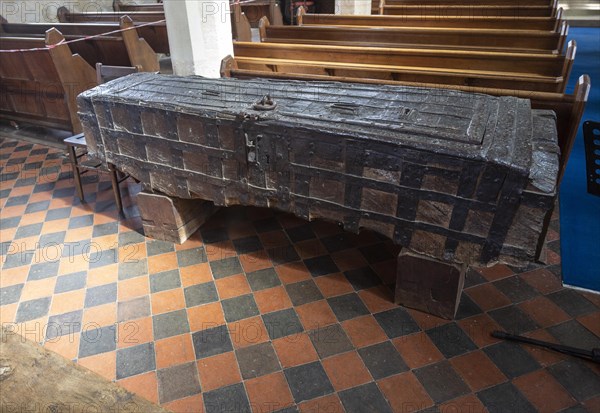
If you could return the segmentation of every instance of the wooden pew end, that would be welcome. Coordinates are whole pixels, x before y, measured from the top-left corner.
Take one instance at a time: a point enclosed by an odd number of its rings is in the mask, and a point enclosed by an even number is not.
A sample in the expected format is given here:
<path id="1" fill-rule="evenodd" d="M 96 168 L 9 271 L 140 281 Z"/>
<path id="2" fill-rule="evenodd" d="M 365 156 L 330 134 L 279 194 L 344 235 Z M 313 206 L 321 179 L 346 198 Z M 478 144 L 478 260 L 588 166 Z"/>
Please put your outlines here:
<path id="1" fill-rule="evenodd" d="M 238 69 L 237 63 L 234 58 L 230 55 L 229 55 L 222 59 L 220 69 L 220 73 L 221 77 L 225 77 L 227 78 L 231 77 L 231 71 L 237 69 Z"/>
<path id="2" fill-rule="evenodd" d="M 304 7 L 302 6 L 300 6 L 297 11 L 296 21 L 298 26 L 302 26 L 303 24 L 303 17 L 306 13 L 306 11 Z"/>
<path id="3" fill-rule="evenodd" d="M 271 26 L 270 25 L 270 23 L 267 17 L 268 16 L 264 16 L 260 18 L 258 26 L 259 30 L 260 43 L 261 42 L 262 42 L 266 39 L 267 35 L 267 31 L 266 33 L 267 27 Z"/>
<path id="4" fill-rule="evenodd" d="M 62 6 L 57 9 L 57 17 L 58 21 L 63 23 L 68 22 L 69 22 L 69 15 L 70 13 L 66 6 Z"/>

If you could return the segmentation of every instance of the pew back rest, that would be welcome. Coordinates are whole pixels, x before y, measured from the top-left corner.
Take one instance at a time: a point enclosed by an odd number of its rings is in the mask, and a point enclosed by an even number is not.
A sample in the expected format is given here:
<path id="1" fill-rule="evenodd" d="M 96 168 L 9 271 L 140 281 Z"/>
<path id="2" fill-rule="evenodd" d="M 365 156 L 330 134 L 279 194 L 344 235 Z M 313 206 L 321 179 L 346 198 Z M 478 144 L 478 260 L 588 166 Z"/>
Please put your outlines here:
<path id="1" fill-rule="evenodd" d="M 297 21 L 299 25 L 334 25 L 380 27 L 385 26 L 408 27 L 442 27 L 494 29 L 533 30 L 559 30 L 562 19 L 562 9 L 558 10 L 555 17 L 525 17 L 519 18 L 495 17 L 491 18 L 483 17 L 476 18 L 456 17 L 441 18 L 437 16 L 402 16 L 370 15 L 366 16 L 358 15 L 309 14 L 301 7 L 298 11 Z"/>
<path id="2" fill-rule="evenodd" d="M 57 30 L 49 30 L 46 34 L 46 38 L 9 37 L 3 36 L 0 42 L 0 48 L 4 50 L 19 50 L 8 53 L 1 53 L 0 66 L 0 87 L 2 88 L 0 109 L 3 117 L 14 120 L 34 123 L 67 130 L 77 133 L 81 132 L 75 101 L 76 95 L 96 85 L 94 69 L 78 55 L 73 55 L 67 44 L 60 44 L 64 39 Z M 45 48 L 48 44 L 53 48 Z"/>
<path id="3" fill-rule="evenodd" d="M 531 53 L 560 53 L 564 45 L 567 23 L 563 22 L 564 29 L 560 33 L 549 31 L 530 31 L 487 29 L 429 28 L 341 26 L 324 26 L 320 25 L 296 26 L 271 25 L 265 16 L 259 23 L 260 42 L 278 43 L 313 44 L 382 47 L 450 48 L 469 50 L 507 51 Z"/>

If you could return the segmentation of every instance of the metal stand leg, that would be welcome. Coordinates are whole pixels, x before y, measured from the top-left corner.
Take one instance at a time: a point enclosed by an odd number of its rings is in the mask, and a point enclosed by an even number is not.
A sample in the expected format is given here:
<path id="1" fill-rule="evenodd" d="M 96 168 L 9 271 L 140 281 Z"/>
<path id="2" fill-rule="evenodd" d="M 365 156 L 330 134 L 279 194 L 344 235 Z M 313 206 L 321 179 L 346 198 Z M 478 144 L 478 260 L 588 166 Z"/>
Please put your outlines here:
<path id="1" fill-rule="evenodd" d="M 116 168 L 112 164 L 108 164 L 109 173 L 110 173 L 111 182 L 116 204 L 119 212 L 123 212 L 123 208 L 121 195 L 119 185 L 119 179 L 117 174 L 118 172 Z"/>
<path id="2" fill-rule="evenodd" d="M 82 185 L 80 172 L 79 170 L 76 150 L 75 146 L 69 145 L 68 146 L 69 155 L 72 167 L 75 184 L 78 195 L 81 202 L 85 202 L 84 195 Z"/>

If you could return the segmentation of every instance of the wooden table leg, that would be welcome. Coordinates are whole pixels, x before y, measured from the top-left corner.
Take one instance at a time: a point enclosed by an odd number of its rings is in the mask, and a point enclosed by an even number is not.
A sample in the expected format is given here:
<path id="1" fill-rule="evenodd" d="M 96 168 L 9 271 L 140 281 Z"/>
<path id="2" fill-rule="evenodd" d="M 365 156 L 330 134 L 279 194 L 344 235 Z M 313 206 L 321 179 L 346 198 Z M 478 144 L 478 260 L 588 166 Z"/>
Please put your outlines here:
<path id="1" fill-rule="evenodd" d="M 453 319 L 458 308 L 465 278 L 466 266 L 447 262 L 402 250 L 398 256 L 397 278 L 395 294 L 395 303 L 429 313 L 447 319 Z"/>

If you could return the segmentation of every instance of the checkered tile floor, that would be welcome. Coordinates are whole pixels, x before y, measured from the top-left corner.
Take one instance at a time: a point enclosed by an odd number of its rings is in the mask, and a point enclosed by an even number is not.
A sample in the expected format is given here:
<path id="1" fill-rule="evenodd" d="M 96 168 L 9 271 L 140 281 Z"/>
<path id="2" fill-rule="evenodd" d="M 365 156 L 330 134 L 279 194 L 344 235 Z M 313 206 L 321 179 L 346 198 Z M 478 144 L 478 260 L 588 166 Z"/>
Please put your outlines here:
<path id="1" fill-rule="evenodd" d="M 504 265 L 470 272 L 456 322 L 450 322 L 392 304 L 396 247 L 376 234 L 350 235 L 331 224 L 305 222 L 289 215 L 261 209 L 235 207 L 222 210 L 182 246 L 144 238 L 132 197 L 140 188 L 131 182 L 123 191 L 126 218 L 118 217 L 107 176 L 89 176 L 84 180 L 87 203 L 81 204 L 76 197 L 70 172 L 61 151 L 4 138 L 0 143 L 0 233 L 2 260 L 0 280 L 0 320 L 10 328 L 146 398 L 176 412 L 338 412 L 410 412 L 419 410 L 453 412 L 600 412 L 600 366 L 527 346 L 498 341 L 488 336 L 492 329 L 502 329 L 536 338 L 589 348 L 600 347 L 600 296 L 561 288 L 558 248 L 558 223 L 554 221 L 548 235 L 547 259 L 553 266 L 533 266 L 523 273 Z"/>

